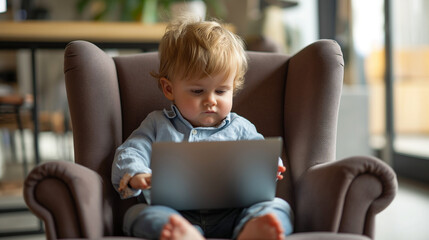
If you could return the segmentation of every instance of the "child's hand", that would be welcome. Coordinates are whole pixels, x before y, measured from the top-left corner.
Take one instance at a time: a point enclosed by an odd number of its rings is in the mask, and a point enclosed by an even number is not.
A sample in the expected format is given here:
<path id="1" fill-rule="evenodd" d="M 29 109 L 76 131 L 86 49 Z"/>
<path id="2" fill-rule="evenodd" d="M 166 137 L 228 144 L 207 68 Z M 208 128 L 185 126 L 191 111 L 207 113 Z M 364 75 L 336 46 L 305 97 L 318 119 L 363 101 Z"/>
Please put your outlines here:
<path id="1" fill-rule="evenodd" d="M 281 174 L 284 173 L 286 171 L 286 167 L 284 166 L 278 166 L 278 173 L 277 178 L 278 180 L 282 180 L 284 176 Z"/>
<path id="2" fill-rule="evenodd" d="M 123 192 L 126 188 L 127 189 L 130 179 L 132 178 L 130 174 L 126 173 L 122 178 L 120 182 L 118 190 L 119 192 Z"/>
<path id="3" fill-rule="evenodd" d="M 134 189 L 143 189 L 143 190 L 152 188 L 151 187 L 151 176 L 153 176 L 149 173 L 144 173 L 140 174 L 137 174 L 132 177 L 129 182 L 129 185 Z"/>

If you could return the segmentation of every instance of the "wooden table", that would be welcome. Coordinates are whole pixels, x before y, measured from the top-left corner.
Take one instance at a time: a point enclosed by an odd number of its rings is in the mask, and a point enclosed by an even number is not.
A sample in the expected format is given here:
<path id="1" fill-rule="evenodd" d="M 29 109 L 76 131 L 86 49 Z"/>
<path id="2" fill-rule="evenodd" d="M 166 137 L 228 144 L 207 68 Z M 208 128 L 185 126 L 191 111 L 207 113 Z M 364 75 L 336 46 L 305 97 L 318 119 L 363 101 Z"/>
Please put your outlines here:
<path id="1" fill-rule="evenodd" d="M 34 47 L 41 48 L 64 48 L 67 43 L 74 40 L 86 40 L 92 42 L 101 47 L 124 48 L 136 48 L 146 50 L 153 47 L 156 48 L 165 31 L 166 23 L 147 24 L 130 22 L 67 22 L 45 21 L 24 21 L 20 22 L 4 21 L 0 21 L 0 48 L 5 49 L 14 49 Z"/>

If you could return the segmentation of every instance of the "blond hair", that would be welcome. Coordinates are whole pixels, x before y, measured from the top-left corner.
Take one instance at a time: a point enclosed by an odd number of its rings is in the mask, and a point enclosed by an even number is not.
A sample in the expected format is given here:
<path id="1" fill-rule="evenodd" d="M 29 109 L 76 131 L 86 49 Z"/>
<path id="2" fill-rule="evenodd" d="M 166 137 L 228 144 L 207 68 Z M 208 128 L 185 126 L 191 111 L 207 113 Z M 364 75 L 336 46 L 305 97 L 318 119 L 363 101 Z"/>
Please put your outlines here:
<path id="1" fill-rule="evenodd" d="M 236 35 L 227 30 L 216 21 L 202 21 L 198 19 L 188 17 L 178 19 L 169 24 L 159 46 L 160 67 L 158 72 L 153 72 L 152 75 L 159 80 L 163 77 L 172 81 L 178 79 L 200 78 L 210 76 L 214 77 L 222 73 L 226 78 L 235 73 L 234 84 L 234 92 L 242 88 L 244 81 L 244 75 L 247 70 L 247 59 L 245 54 L 243 41 Z"/>

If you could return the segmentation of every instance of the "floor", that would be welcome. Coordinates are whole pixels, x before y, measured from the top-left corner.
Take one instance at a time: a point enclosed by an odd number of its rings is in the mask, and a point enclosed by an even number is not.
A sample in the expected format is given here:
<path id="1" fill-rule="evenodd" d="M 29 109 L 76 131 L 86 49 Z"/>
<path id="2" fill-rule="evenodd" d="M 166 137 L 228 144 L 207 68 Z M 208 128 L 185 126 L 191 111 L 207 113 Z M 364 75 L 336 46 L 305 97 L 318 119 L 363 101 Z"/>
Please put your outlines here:
<path id="1" fill-rule="evenodd" d="M 376 240 L 402 240 L 406 239 L 421 240 L 429 240 L 429 185 L 424 184 L 407 179 L 399 178 L 399 187 L 397 196 L 390 206 L 378 215 L 376 221 Z M 25 206 L 22 196 L 22 183 L 20 179 L 23 175 L 22 166 L 18 163 L 9 162 L 2 165 L 3 169 L 3 176 L 0 180 L 0 209 L 11 207 Z M 28 229 L 38 230 L 40 223 L 37 218 L 28 212 L 22 212 L 10 214 L 0 214 L 0 232 L 11 231 L 22 231 Z M 60 146 L 71 146 L 71 135 L 59 140 L 58 137 L 50 133 L 42 133 L 40 137 L 41 139 L 42 159 L 49 161 L 60 158 L 63 159 L 72 159 L 70 151 L 65 152 L 59 149 L 58 144 L 63 144 Z M 33 240 L 45 239 L 43 234 L 37 235 L 29 235 L 9 237 L 2 238 L 11 240 L 18 239 L 26 240 L 35 239 Z M 31 146 L 30 139 L 27 146 Z M 0 155 L 5 155 L 3 150 Z"/>
<path id="2" fill-rule="evenodd" d="M 429 240 L 429 185 L 424 184 L 406 179 L 399 178 L 399 187 L 397 195 L 393 202 L 383 211 L 377 216 L 376 223 L 376 240 Z"/>
<path id="3" fill-rule="evenodd" d="M 8 146 L 10 138 L 4 132 L 0 132 L 0 192 L 0 209 L 21 208 L 26 208 L 22 195 L 22 190 L 24 171 L 22 164 L 22 151 L 18 151 L 16 157 L 17 160 L 13 161 L 13 156 Z M 40 140 L 41 158 L 45 161 L 49 161 L 61 159 L 67 161 L 71 161 L 72 157 L 72 138 L 71 134 L 62 135 L 58 135 L 48 132 L 40 133 Z M 4 213 L 0 214 L 0 234 L 6 232 L 21 232 L 31 230 L 36 231 L 40 229 L 42 225 L 38 218 L 28 211 L 22 211 L 11 213 Z M 0 239 L 22 239 L 33 240 L 46 239 L 42 233 L 35 235 L 27 235 L 0 237 Z M 25 135 L 25 143 L 26 149 L 31 149 L 32 145 L 32 133 L 26 130 Z M 15 149 L 21 149 L 21 143 L 18 137 L 15 138 Z M 27 156 L 28 162 L 34 162 L 31 151 L 27 151 Z M 32 165 L 28 167 L 31 169 Z"/>

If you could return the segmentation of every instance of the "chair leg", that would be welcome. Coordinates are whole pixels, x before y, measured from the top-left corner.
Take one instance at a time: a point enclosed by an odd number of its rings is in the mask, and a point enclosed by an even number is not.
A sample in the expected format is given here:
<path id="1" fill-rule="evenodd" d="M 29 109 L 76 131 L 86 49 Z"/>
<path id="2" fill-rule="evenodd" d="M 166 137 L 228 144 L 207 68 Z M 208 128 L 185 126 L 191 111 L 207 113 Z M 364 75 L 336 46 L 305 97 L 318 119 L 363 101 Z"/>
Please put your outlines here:
<path id="1" fill-rule="evenodd" d="M 28 166 L 26 153 L 24 133 L 23 129 L 22 122 L 20 114 L 20 110 L 19 107 L 16 107 L 15 110 L 16 119 L 20 135 L 21 140 L 21 144 L 22 156 L 23 164 L 24 176 L 26 177 L 28 173 Z"/>
<path id="2" fill-rule="evenodd" d="M 16 146 L 15 141 L 14 130 L 9 130 L 7 134 L 9 146 L 10 146 L 10 156 L 13 163 L 19 162 L 17 161 Z"/>

